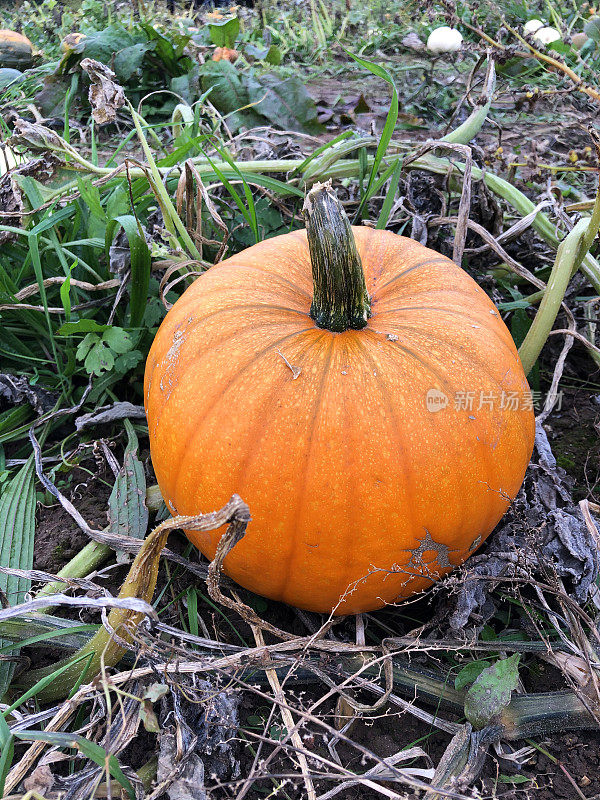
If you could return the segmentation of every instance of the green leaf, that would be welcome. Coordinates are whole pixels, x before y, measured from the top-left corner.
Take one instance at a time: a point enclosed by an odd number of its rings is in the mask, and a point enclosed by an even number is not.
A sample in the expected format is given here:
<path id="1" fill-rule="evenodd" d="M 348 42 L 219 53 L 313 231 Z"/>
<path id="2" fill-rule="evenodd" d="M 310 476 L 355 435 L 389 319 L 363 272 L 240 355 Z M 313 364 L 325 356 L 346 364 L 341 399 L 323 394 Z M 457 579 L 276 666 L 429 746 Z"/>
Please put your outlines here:
<path id="1" fill-rule="evenodd" d="M 587 22 L 584 27 L 584 32 L 589 38 L 598 43 L 600 43 L 600 16 L 592 16 Z"/>
<path id="2" fill-rule="evenodd" d="M 4 797 L 4 790 L 6 777 L 11 767 L 14 751 L 14 740 L 4 716 L 0 715 L 0 797 Z"/>
<path id="3" fill-rule="evenodd" d="M 151 266 L 151 254 L 137 220 L 133 215 L 122 215 L 113 220 L 122 226 L 127 237 L 130 249 L 131 269 L 130 318 L 130 327 L 138 327 L 141 323 L 144 315 L 148 294 Z"/>
<path id="4" fill-rule="evenodd" d="M 393 205 L 403 166 L 403 162 L 400 157 L 393 166 L 389 187 L 376 225 L 376 229 L 385 230 Z"/>
<path id="5" fill-rule="evenodd" d="M 77 348 L 76 356 L 78 360 L 84 360 L 90 351 L 101 339 L 94 333 L 88 333 L 84 338 L 79 344 Z"/>
<path id="6" fill-rule="evenodd" d="M 253 108 L 276 127 L 312 134 L 317 134 L 323 132 L 323 126 L 318 122 L 316 104 L 308 93 L 304 83 L 299 76 L 293 76 L 283 80 L 279 75 L 267 74 L 257 79 L 250 75 L 245 75 L 243 81 L 247 87 L 249 101 L 255 104 Z"/>
<path id="7" fill-rule="evenodd" d="M 199 69 L 203 93 L 210 90 L 210 100 L 220 113 L 227 117 L 228 126 L 237 131 L 241 126 L 254 127 L 262 124 L 262 117 L 252 108 L 245 108 L 249 103 L 248 91 L 239 73 L 229 61 L 222 60 L 217 62 L 209 61 L 202 65 Z"/>
<path id="8" fill-rule="evenodd" d="M 65 316 L 67 323 L 69 323 L 71 315 L 70 283 L 72 270 L 76 263 L 71 266 L 69 273 L 66 277 L 64 282 L 60 285 L 59 293 L 62 305 L 65 312 Z"/>
<path id="9" fill-rule="evenodd" d="M 518 652 L 509 658 L 499 660 L 489 667 L 483 670 L 466 694 L 465 699 L 465 716 L 476 730 L 482 729 L 492 722 L 510 702 L 512 693 L 517 687 L 519 675 L 518 670 L 520 656 Z"/>
<path id="10" fill-rule="evenodd" d="M 279 47 L 272 43 L 264 57 L 265 62 L 270 64 L 276 66 L 280 65 L 283 57 L 282 53 Z"/>
<path id="11" fill-rule="evenodd" d="M 147 52 L 153 49 L 153 44 L 149 42 L 139 42 L 123 49 L 115 55 L 113 68 L 117 79 L 126 82 L 130 81 L 135 74 L 141 71 L 143 62 Z"/>
<path id="12" fill-rule="evenodd" d="M 68 322 L 64 324 L 58 329 L 57 334 L 61 336 L 68 336 L 80 333 L 102 333 L 107 329 L 107 325 L 98 323 L 94 320 L 85 318 L 75 322 Z"/>
<path id="13" fill-rule="evenodd" d="M 114 363 L 114 355 L 108 346 L 103 342 L 98 340 L 92 347 L 85 358 L 84 365 L 89 374 L 101 375 L 103 372 L 112 370 Z"/>
<path id="14" fill-rule="evenodd" d="M 509 784 L 523 784 L 532 780 L 532 778 L 522 774 L 510 775 L 500 774 L 498 779 L 500 783 Z"/>
<path id="15" fill-rule="evenodd" d="M 35 492 L 33 455 L 14 477 L 3 485 L 0 501 L 0 564 L 7 567 L 30 571 L 33 566 L 36 497 Z M 30 584 L 28 580 L 15 576 L 0 574 L 0 587 L 12 606 L 22 602 Z M 14 669 L 14 664 L 10 662 L 0 662 L 0 698 L 4 695 L 10 683 Z"/>
<path id="16" fill-rule="evenodd" d="M 117 476 L 109 499 L 108 520 L 110 533 L 142 539 L 145 537 L 148 524 L 148 511 L 145 500 L 146 490 L 146 483 L 143 465 L 137 456 L 138 442 L 136 434 L 130 421 L 126 419 L 124 422 L 128 437 L 128 441 L 125 451 L 123 465 Z"/>
<path id="17" fill-rule="evenodd" d="M 133 350 L 119 355 L 115 360 L 115 370 L 124 375 L 136 368 L 143 359 L 143 356 L 141 352 L 137 350 Z"/>
<path id="18" fill-rule="evenodd" d="M 460 670 L 455 679 L 455 689 L 460 690 L 473 683 L 483 670 L 490 666 L 490 662 L 486 660 L 479 660 L 477 661 L 472 661 Z"/>
<path id="19" fill-rule="evenodd" d="M 385 123 L 376 152 L 367 187 L 356 214 L 355 219 L 360 219 L 364 207 L 372 195 L 372 188 L 378 174 L 379 168 L 395 129 L 399 110 L 398 95 L 394 80 L 390 73 L 384 68 L 379 65 L 357 56 L 344 48 L 345 52 L 355 61 L 373 74 L 385 80 L 390 86 L 392 90 L 392 97 Z"/>
<path id="20" fill-rule="evenodd" d="M 131 350 L 133 346 L 133 342 L 129 333 L 122 328 L 116 326 L 112 326 L 106 328 L 102 335 L 102 339 L 110 348 L 115 353 L 120 354 L 125 353 Z"/>
<path id="21" fill-rule="evenodd" d="M 153 44 L 152 52 L 153 60 L 158 62 L 168 76 L 181 76 L 188 72 L 193 66 L 193 60 L 183 52 L 190 40 L 189 34 L 171 32 L 169 40 L 164 36 L 151 23 L 143 22 L 139 26 Z"/>
<path id="22" fill-rule="evenodd" d="M 82 754 L 104 768 L 108 765 L 108 771 L 126 791 L 131 800 L 135 800 L 135 793 L 129 780 L 123 772 L 115 756 L 109 755 L 104 748 L 94 742 L 90 741 L 79 735 L 66 733 L 26 730 L 21 730 L 14 735 L 19 739 L 25 741 L 43 741 L 58 747 L 79 749 Z"/>
<path id="23" fill-rule="evenodd" d="M 76 47 L 83 57 L 90 57 L 110 66 L 113 59 L 117 58 L 120 52 L 140 41 L 146 41 L 147 37 L 138 29 L 137 35 L 127 30 L 122 24 L 112 24 L 100 31 L 89 33 Z"/>
<path id="24" fill-rule="evenodd" d="M 209 25 L 209 32 L 212 43 L 218 47 L 225 47 L 233 50 L 240 28 L 239 19 L 235 16 L 220 22 L 211 22 Z"/>

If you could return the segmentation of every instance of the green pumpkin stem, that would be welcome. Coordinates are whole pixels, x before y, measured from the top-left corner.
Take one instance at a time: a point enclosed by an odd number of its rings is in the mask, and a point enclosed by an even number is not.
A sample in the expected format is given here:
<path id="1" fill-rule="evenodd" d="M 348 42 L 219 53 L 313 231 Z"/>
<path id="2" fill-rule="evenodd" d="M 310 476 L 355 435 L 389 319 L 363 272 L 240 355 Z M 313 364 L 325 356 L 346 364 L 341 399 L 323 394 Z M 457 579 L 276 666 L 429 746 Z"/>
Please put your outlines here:
<path id="1" fill-rule="evenodd" d="M 317 326 L 335 332 L 364 328 L 370 315 L 370 299 L 367 292 L 362 264 L 349 220 L 340 202 L 332 190 L 330 183 L 322 184 L 316 183 L 307 194 L 303 208 L 306 224 L 313 278 L 313 297 L 310 314 Z"/>

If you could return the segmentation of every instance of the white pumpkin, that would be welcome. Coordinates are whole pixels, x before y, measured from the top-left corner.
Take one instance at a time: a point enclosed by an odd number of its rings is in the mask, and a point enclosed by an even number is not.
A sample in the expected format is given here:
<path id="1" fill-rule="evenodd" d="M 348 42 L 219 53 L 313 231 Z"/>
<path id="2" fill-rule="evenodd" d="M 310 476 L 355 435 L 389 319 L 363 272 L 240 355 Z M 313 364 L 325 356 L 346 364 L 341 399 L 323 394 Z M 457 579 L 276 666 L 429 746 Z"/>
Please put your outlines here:
<path id="1" fill-rule="evenodd" d="M 544 23 L 538 19 L 531 19 L 525 23 L 523 29 L 525 34 L 528 35 L 534 34 L 536 31 L 544 27 Z"/>
<path id="2" fill-rule="evenodd" d="M 561 40 L 561 34 L 557 29 L 547 26 L 549 27 L 543 27 L 537 30 L 533 35 L 533 39 L 537 42 L 543 45 L 547 45 L 555 41 Z"/>
<path id="3" fill-rule="evenodd" d="M 462 34 L 457 30 L 444 25 L 433 30 L 430 34 L 427 41 L 427 49 L 434 54 L 448 53 L 460 50 L 463 40 Z"/>

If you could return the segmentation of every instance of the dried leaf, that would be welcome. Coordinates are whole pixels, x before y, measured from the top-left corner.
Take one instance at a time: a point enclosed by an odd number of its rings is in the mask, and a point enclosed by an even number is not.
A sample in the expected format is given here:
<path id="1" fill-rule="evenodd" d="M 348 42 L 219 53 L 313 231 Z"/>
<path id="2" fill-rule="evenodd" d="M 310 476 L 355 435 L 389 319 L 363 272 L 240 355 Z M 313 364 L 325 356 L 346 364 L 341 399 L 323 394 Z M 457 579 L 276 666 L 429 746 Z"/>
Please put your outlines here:
<path id="1" fill-rule="evenodd" d="M 585 602 L 600 573 L 600 554 L 594 537 L 586 525 L 580 510 L 571 497 L 565 473 L 555 462 L 544 427 L 537 424 L 535 445 L 537 456 L 529 466 L 523 487 L 488 543 L 484 554 L 473 556 L 467 561 L 457 579 L 458 596 L 449 624 L 455 631 L 464 628 L 473 614 L 477 617 L 477 626 L 482 626 L 494 614 L 495 608 L 492 592 L 497 583 L 489 578 L 505 579 L 514 576 L 543 574 L 550 566 L 559 577 L 569 577 L 570 593 L 579 602 Z"/>
<path id="2" fill-rule="evenodd" d="M 43 795 L 51 789 L 54 783 L 54 776 L 49 766 L 45 765 L 41 765 L 36 768 L 29 777 L 25 779 L 23 785 L 26 792 L 34 792 L 39 795 Z"/>
<path id="3" fill-rule="evenodd" d="M 41 387 L 30 384 L 26 376 L 19 376 L 6 373 L 0 373 L 0 396 L 4 397 L 11 405 L 17 405 L 26 402 L 30 404 L 39 415 L 43 414 L 51 410 L 56 403 L 57 396 Z"/>
<path id="4" fill-rule="evenodd" d="M 94 426 L 105 424 L 122 419 L 145 419 L 145 412 L 143 406 L 136 406 L 127 401 L 120 401 L 108 406 L 103 406 L 95 411 L 80 416 L 75 419 L 75 427 L 78 432 Z"/>
<path id="5" fill-rule="evenodd" d="M 90 58 L 86 58 L 81 61 L 80 67 L 89 75 L 91 83 L 88 95 L 94 121 L 100 125 L 115 122 L 118 109 L 125 105 L 126 100 L 123 88 L 115 82 L 115 73 L 105 65 Z"/>

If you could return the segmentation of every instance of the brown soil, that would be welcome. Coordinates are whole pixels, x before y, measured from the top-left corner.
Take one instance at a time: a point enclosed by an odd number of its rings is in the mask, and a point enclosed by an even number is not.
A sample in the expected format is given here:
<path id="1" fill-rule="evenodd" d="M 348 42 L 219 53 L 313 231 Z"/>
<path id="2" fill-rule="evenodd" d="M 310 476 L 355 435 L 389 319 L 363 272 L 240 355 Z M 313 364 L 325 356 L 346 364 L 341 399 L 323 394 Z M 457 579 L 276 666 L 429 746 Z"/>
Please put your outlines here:
<path id="1" fill-rule="evenodd" d="M 88 538 L 80 529 L 71 517 L 57 501 L 50 506 L 40 505 L 38 509 L 34 559 L 34 568 L 52 573 L 56 573 L 88 543 Z M 70 476 L 69 488 L 62 490 L 91 527 L 101 529 L 107 526 L 107 510 L 111 487 L 106 484 L 114 482 L 114 477 L 105 466 L 99 474 L 97 464 L 88 461 L 85 465 L 92 475 L 82 469 L 74 469 Z"/>

